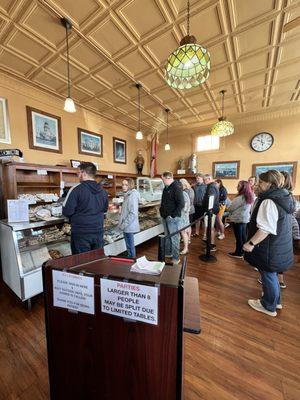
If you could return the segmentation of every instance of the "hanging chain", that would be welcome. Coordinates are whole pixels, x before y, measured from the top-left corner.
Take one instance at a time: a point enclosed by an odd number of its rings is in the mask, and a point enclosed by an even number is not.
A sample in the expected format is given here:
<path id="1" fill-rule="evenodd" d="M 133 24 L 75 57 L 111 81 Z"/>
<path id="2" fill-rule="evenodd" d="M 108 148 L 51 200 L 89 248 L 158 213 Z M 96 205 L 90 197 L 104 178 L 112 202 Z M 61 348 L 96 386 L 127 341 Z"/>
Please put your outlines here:
<path id="1" fill-rule="evenodd" d="M 167 143 L 169 143 L 168 136 L 168 120 L 169 110 L 168 109 L 166 110 L 167 114 Z"/>
<path id="2" fill-rule="evenodd" d="M 69 53 L 69 43 L 68 39 L 69 31 L 67 24 L 66 25 L 66 35 L 67 53 L 67 72 L 68 90 L 68 97 L 71 97 L 71 89 L 70 74 L 70 70 Z"/>
<path id="3" fill-rule="evenodd" d="M 190 29 L 190 2 L 191 1 L 187 0 L 187 35 L 189 35 Z"/>
<path id="4" fill-rule="evenodd" d="M 141 131 L 141 112 L 140 97 L 140 85 L 138 85 L 138 105 L 139 109 L 138 118 L 139 118 L 138 125 L 138 131 Z"/>

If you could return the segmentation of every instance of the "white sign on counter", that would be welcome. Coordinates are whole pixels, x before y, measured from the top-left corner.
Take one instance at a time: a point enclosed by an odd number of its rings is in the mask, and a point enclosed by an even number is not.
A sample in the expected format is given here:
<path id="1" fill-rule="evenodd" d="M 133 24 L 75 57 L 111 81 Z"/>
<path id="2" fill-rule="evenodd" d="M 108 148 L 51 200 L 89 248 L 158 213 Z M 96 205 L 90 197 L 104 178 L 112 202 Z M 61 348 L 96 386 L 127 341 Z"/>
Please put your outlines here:
<path id="1" fill-rule="evenodd" d="M 53 287 L 53 306 L 60 307 L 90 314 L 95 314 L 94 305 L 94 278 L 61 271 L 54 270 L 52 271 Z"/>
<path id="2" fill-rule="evenodd" d="M 24 222 L 28 222 L 29 220 L 29 211 L 28 200 L 19 199 L 17 200 L 7 200 L 7 204 L 8 222 L 11 223 Z"/>
<path id="3" fill-rule="evenodd" d="M 153 286 L 149 286 L 106 279 L 101 279 L 101 311 L 105 313 L 150 324 L 157 325 L 158 323 L 158 288 Z"/>

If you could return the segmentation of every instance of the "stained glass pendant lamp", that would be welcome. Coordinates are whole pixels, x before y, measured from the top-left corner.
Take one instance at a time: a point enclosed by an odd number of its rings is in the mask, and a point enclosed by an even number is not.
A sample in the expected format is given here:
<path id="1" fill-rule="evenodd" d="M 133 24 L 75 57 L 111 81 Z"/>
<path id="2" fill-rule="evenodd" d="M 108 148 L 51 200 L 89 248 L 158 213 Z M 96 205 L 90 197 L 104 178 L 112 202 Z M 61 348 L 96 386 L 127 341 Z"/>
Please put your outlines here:
<path id="1" fill-rule="evenodd" d="M 210 70 L 210 54 L 206 49 L 197 43 L 195 36 L 189 34 L 190 26 L 190 1 L 188 0 L 187 3 L 187 34 L 180 42 L 180 46 L 169 55 L 165 70 L 165 77 L 169 86 L 176 89 L 189 89 L 195 87 L 197 87 L 208 79 Z"/>
<path id="2" fill-rule="evenodd" d="M 69 51 L 69 40 L 68 42 L 69 30 L 73 29 L 72 28 L 72 25 L 70 21 L 65 18 L 61 18 L 61 22 L 64 27 L 65 27 L 66 31 L 66 35 L 67 53 L 67 81 L 68 89 L 67 87 L 68 92 L 66 100 L 65 99 L 64 110 L 67 112 L 73 113 L 76 112 L 76 108 L 73 100 L 71 96 L 71 87 L 70 72 Z"/>
<path id="3" fill-rule="evenodd" d="M 168 116 L 170 111 L 169 109 L 165 109 L 166 113 L 166 122 L 167 126 L 166 129 L 167 139 L 164 149 L 166 150 L 164 151 L 169 151 L 171 148 L 169 143 L 168 132 Z"/>
<path id="4" fill-rule="evenodd" d="M 136 86 L 136 87 L 138 91 L 138 129 L 136 133 L 136 139 L 138 140 L 142 140 L 143 138 L 143 134 L 141 130 L 141 111 L 140 96 L 141 84 L 137 83 Z"/>
<path id="5" fill-rule="evenodd" d="M 227 90 L 221 90 L 220 93 L 222 96 L 222 115 L 219 119 L 219 121 L 212 127 L 211 134 L 212 136 L 216 136 L 221 137 L 228 136 L 234 133 L 234 128 L 233 124 L 229 121 L 227 121 L 225 116 L 224 115 L 224 99 L 226 91 Z"/>

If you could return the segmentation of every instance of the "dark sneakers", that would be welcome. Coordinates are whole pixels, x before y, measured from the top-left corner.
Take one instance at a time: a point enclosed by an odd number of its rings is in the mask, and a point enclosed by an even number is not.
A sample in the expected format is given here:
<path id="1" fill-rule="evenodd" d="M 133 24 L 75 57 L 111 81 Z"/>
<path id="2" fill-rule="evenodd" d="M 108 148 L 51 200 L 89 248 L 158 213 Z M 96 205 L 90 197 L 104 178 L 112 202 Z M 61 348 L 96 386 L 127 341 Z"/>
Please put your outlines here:
<path id="1" fill-rule="evenodd" d="M 235 252 L 230 252 L 232 253 L 228 253 L 228 256 L 235 258 L 243 259 L 243 255 L 239 254 Z"/>

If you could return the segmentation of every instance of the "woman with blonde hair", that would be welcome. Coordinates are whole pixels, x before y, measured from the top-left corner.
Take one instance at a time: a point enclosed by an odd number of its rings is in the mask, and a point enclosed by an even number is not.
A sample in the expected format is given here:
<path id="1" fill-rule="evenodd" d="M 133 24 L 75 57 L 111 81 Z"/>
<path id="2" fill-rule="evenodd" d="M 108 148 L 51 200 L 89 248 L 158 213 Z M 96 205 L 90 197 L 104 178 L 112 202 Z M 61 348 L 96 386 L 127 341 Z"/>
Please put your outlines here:
<path id="1" fill-rule="evenodd" d="M 293 266 L 294 262 L 292 232 L 292 214 L 294 210 L 294 204 L 292 196 L 284 187 L 284 177 L 278 170 L 270 170 L 259 175 L 259 196 L 254 206 L 248 227 L 248 240 L 243 247 L 245 260 L 253 266 L 258 268 L 261 275 L 261 279 L 263 288 L 263 294 L 260 299 L 252 300 L 248 300 L 248 305 L 255 310 L 266 314 L 273 317 L 277 315 L 277 310 L 282 308 L 281 301 L 280 288 L 277 276 L 277 272 L 283 272 Z"/>
<path id="2" fill-rule="evenodd" d="M 193 212 L 194 208 L 194 192 L 190 185 L 186 179 L 182 178 L 181 180 L 180 178 L 180 183 L 182 186 L 184 198 L 184 208 L 182 209 L 181 220 L 181 228 L 182 228 L 189 225 L 190 223 L 190 217 L 191 209 Z M 190 241 L 191 233 L 191 227 L 189 227 L 181 231 L 181 236 L 183 241 L 184 247 L 180 254 L 187 254 L 188 252 L 188 245 Z"/>

